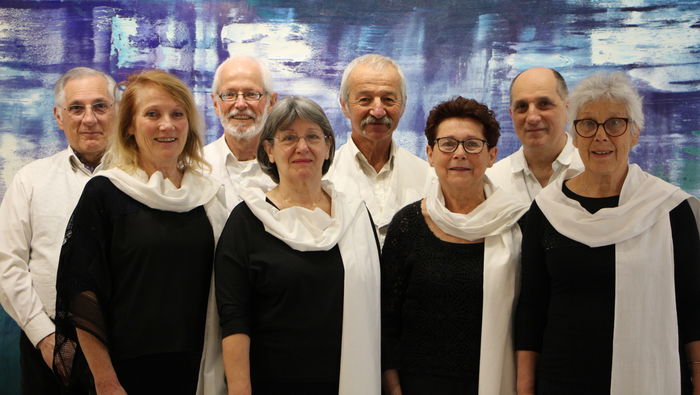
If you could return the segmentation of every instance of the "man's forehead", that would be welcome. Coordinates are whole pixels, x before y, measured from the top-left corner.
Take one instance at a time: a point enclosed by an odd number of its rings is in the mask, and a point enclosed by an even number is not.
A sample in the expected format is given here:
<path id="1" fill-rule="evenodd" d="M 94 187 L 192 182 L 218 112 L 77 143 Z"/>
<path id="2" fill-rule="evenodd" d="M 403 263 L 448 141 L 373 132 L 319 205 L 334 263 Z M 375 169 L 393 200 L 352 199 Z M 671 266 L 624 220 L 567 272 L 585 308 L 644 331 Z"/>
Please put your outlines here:
<path id="1" fill-rule="evenodd" d="M 72 79 L 66 82 L 64 89 L 65 101 L 69 103 L 90 102 L 104 101 L 110 97 L 107 80 L 103 77 L 98 75 L 90 76 Z"/>
<path id="2" fill-rule="evenodd" d="M 252 88 L 250 87 L 261 89 L 263 86 L 263 76 L 259 66 L 253 62 L 237 62 L 225 65 L 221 72 L 221 87 L 224 88 Z"/>

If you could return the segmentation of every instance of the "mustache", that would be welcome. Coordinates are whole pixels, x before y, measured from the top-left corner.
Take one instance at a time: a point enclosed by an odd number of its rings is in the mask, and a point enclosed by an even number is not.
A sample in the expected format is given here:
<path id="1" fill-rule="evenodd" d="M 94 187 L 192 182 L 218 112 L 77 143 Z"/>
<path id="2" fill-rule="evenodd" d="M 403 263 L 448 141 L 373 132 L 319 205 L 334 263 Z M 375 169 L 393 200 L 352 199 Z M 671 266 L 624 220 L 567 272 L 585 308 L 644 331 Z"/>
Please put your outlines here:
<path id="1" fill-rule="evenodd" d="M 363 119 L 360 124 L 361 128 L 363 128 L 369 124 L 379 123 L 383 124 L 389 128 L 391 128 L 393 124 L 393 121 L 389 117 L 385 115 L 384 117 L 378 118 L 371 115 L 369 115 Z"/>
<path id="2" fill-rule="evenodd" d="M 238 115 L 245 115 L 250 117 L 255 120 L 256 118 L 257 120 L 256 114 L 250 109 L 240 110 L 236 109 L 232 109 L 227 115 L 227 119 Z"/>

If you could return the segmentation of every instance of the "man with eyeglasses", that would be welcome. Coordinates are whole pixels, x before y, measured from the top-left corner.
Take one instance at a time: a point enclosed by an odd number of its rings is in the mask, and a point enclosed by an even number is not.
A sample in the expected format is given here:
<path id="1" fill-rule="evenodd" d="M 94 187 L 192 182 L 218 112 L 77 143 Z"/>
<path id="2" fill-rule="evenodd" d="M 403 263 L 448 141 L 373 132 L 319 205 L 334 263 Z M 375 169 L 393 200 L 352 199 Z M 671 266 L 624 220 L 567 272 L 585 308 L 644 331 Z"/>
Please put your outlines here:
<path id="1" fill-rule="evenodd" d="M 101 166 L 101 161 L 112 126 L 115 105 L 114 90 L 115 82 L 110 76 L 90 68 L 78 67 L 70 70 L 60 77 L 54 88 L 54 116 L 68 143 L 68 148 L 52 156 L 34 161 L 19 170 L 6 191 L 0 207 L 0 301 L 4 309 L 22 329 L 19 344 L 22 394 L 59 394 L 59 386 L 52 372 L 55 327 L 52 320 L 55 315 L 55 282 L 60 250 L 69 218 L 87 182 Z"/>
<path id="2" fill-rule="evenodd" d="M 204 148 L 205 159 L 212 165 L 212 174 L 224 184 L 227 208 L 231 211 L 241 200 L 239 196 L 240 184 L 244 179 L 253 177 L 263 185 L 274 186 L 273 182 L 260 168 L 256 160 L 256 154 L 260 133 L 271 108 L 275 104 L 278 94 L 273 91 L 271 76 L 268 69 L 259 60 L 245 56 L 236 56 L 227 59 L 219 65 L 215 72 L 211 95 L 216 113 L 224 130 L 221 137 Z"/>
<path id="3" fill-rule="evenodd" d="M 557 71 L 547 68 L 532 68 L 522 72 L 515 77 L 510 86 L 510 114 L 516 134 L 522 145 L 519 150 L 507 157 L 500 160 L 485 172 L 490 180 L 499 187 L 509 190 L 516 198 L 531 202 L 545 186 L 564 176 L 569 168 L 581 172 L 583 167 L 579 154 L 565 130 L 567 121 L 567 101 L 568 91 L 565 80 Z"/>
<path id="4" fill-rule="evenodd" d="M 392 137 L 405 110 L 406 104 L 406 82 L 399 66 L 393 59 L 377 54 L 367 54 L 354 59 L 346 68 L 342 76 L 339 101 L 343 112 L 350 121 L 351 133 L 346 143 L 336 151 L 334 162 L 326 176 L 343 192 L 360 195 L 367 205 L 378 231 L 379 240 L 382 245 L 390 222 L 396 212 L 403 207 L 422 198 L 435 175 L 428 163 L 398 146 Z"/>

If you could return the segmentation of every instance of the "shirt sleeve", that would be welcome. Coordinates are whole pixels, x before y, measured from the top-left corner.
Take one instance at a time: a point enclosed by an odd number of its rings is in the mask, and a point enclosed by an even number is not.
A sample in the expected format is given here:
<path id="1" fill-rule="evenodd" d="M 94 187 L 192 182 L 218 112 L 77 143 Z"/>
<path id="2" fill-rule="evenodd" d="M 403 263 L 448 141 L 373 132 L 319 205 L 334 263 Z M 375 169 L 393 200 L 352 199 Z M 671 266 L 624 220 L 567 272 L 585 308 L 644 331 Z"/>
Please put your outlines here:
<path id="1" fill-rule="evenodd" d="M 670 212 L 670 216 L 673 244 L 677 310 L 681 344 L 686 344 L 690 342 L 700 340 L 700 312 L 696 306 L 700 300 L 700 237 L 694 215 L 687 199 Z"/>
<path id="2" fill-rule="evenodd" d="M 523 231 L 521 266 L 521 285 L 515 317 L 515 349 L 541 352 L 542 340 L 546 324 L 550 293 L 550 280 L 545 261 L 545 250 L 541 242 L 544 226 L 545 217 L 534 201 L 525 217 Z"/>
<path id="3" fill-rule="evenodd" d="M 402 327 L 401 323 L 402 307 L 409 278 L 410 270 L 407 258 L 412 236 L 411 232 L 415 229 L 415 226 L 407 226 L 408 218 L 408 211 L 415 205 L 411 205 L 397 212 L 389 226 L 386 239 L 382 250 L 380 262 L 381 266 L 381 319 L 382 337 L 381 344 L 382 370 L 393 369 L 400 369 L 400 347 Z"/>
<path id="4" fill-rule="evenodd" d="M 23 182 L 23 174 L 20 170 L 6 191 L 0 207 L 0 302 L 5 311 L 13 318 L 35 346 L 44 338 L 55 331 L 54 325 L 48 315 L 38 294 L 32 285 L 33 281 L 29 269 L 29 264 L 32 236 L 31 209 L 31 188 Z"/>
<path id="5" fill-rule="evenodd" d="M 247 209 L 244 203 L 240 203 L 232 212 L 220 236 L 216 251 L 214 263 L 215 288 L 216 298 L 223 338 L 238 333 L 250 334 L 250 318 L 252 298 L 251 296 L 252 286 L 249 276 L 248 244 L 246 240 L 252 230 L 249 226 L 245 213 Z"/>

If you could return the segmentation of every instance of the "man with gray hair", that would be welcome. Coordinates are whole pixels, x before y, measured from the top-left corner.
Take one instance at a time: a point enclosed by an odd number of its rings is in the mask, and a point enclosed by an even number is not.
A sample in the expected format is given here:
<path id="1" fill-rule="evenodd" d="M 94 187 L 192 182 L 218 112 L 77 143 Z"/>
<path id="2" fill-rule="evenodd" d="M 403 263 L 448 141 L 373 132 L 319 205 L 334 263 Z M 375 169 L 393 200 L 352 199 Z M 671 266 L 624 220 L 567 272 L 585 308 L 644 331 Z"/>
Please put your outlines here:
<path id="1" fill-rule="evenodd" d="M 338 149 L 334 162 L 326 177 L 345 193 L 359 194 L 367 205 L 378 231 L 379 239 L 382 244 L 392 217 L 402 207 L 424 197 L 434 173 L 427 162 L 398 146 L 392 137 L 406 108 L 406 82 L 399 65 L 393 59 L 377 54 L 367 54 L 354 59 L 345 70 L 342 77 L 339 100 L 343 112 L 350 121 L 351 133 L 346 143 Z"/>
<path id="2" fill-rule="evenodd" d="M 226 204 L 229 212 L 241 201 L 239 196 L 240 184 L 244 179 L 253 177 L 263 185 L 274 186 L 273 182 L 260 168 L 256 160 L 256 154 L 260 133 L 271 108 L 275 104 L 278 95 L 273 90 L 271 77 L 267 68 L 259 60 L 246 56 L 235 56 L 227 59 L 219 65 L 215 72 L 211 95 L 216 113 L 224 130 L 222 137 L 204 147 L 204 157 L 212 166 L 212 175 L 225 185 Z"/>
<path id="3" fill-rule="evenodd" d="M 101 166 L 101 161 L 112 126 L 115 103 L 114 91 L 115 83 L 111 77 L 99 71 L 84 67 L 76 67 L 63 74 L 55 85 L 53 114 L 68 143 L 68 147 L 54 155 L 30 163 L 18 171 L 8 188 L 0 205 L 0 302 L 5 311 L 15 320 L 21 329 L 20 346 L 21 385 L 23 394 L 59 394 L 59 386 L 52 372 L 55 327 L 52 320 L 55 314 L 55 284 L 60 251 L 69 218 L 88 180 Z"/>
<path id="4" fill-rule="evenodd" d="M 568 90 L 564 78 L 554 69 L 537 67 L 523 71 L 514 78 L 510 87 L 510 113 L 516 134 L 522 145 L 519 150 L 507 157 L 500 160 L 487 170 L 486 174 L 492 182 L 501 188 L 508 190 L 516 198 L 530 203 L 546 185 L 565 176 L 568 169 L 583 171 L 583 165 L 577 150 L 572 143 L 572 138 L 566 133 L 567 115 L 567 102 Z"/>

